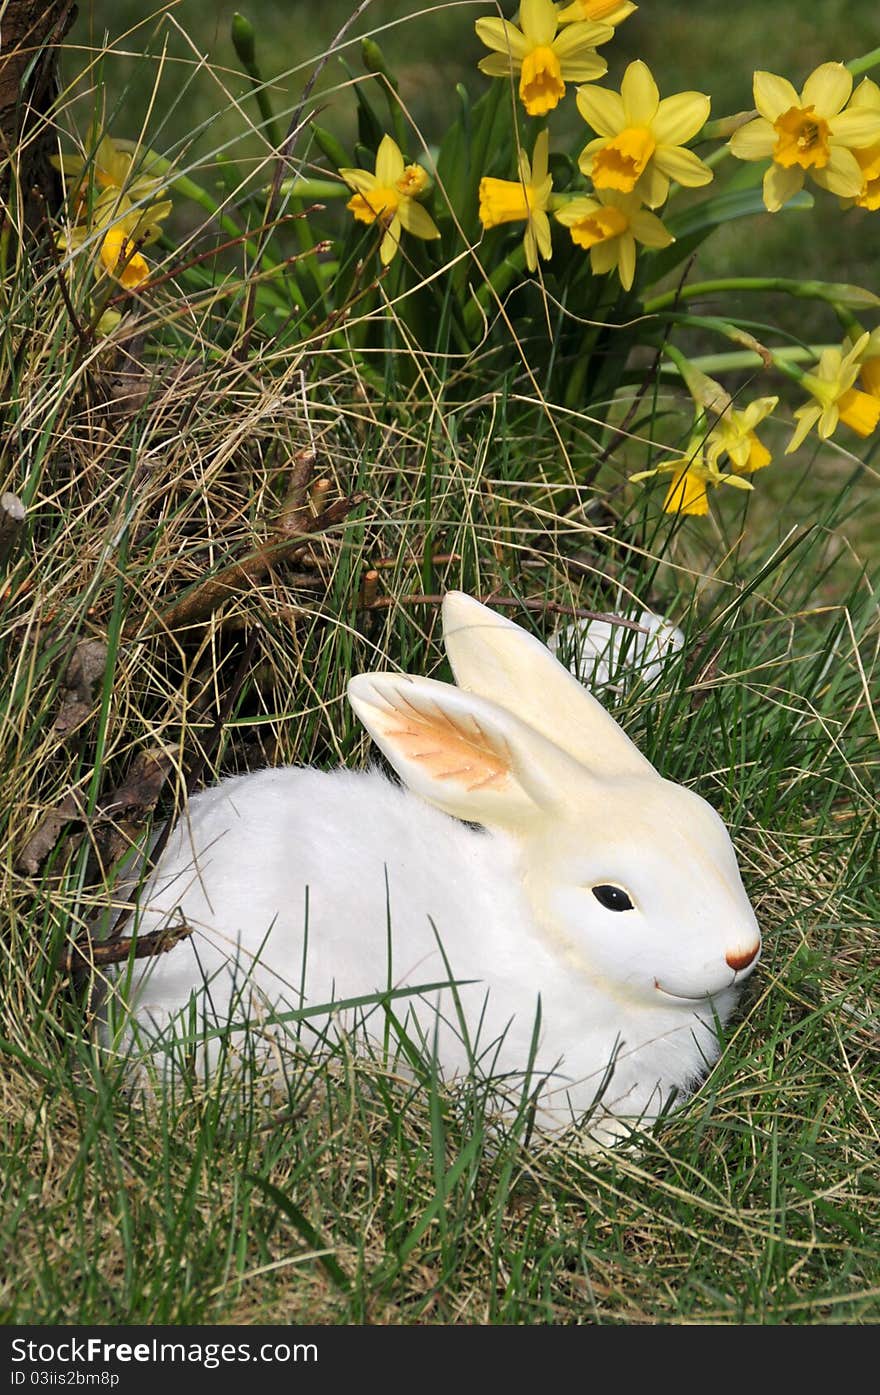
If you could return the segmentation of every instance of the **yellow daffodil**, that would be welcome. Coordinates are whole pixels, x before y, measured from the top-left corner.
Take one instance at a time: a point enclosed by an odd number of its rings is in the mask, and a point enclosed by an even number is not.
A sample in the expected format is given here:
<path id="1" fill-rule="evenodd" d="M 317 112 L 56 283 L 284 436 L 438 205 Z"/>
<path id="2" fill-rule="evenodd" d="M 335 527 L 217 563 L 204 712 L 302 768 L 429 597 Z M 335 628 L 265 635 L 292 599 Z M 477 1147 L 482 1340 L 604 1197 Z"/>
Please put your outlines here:
<path id="1" fill-rule="evenodd" d="M 437 239 L 440 234 L 430 215 L 415 199 L 428 187 L 429 178 L 425 170 L 417 164 L 406 165 L 401 150 L 391 136 L 385 134 L 378 148 L 374 173 L 358 169 L 341 168 L 339 174 L 356 192 L 346 205 L 358 221 L 368 224 L 378 223 L 385 231 L 379 248 L 382 265 L 388 265 L 397 253 L 402 229 L 423 240 Z"/>
<path id="2" fill-rule="evenodd" d="M 862 173 L 862 188 L 853 201 L 857 206 L 874 211 L 880 210 L 880 137 L 868 146 L 854 148 L 853 153 Z M 866 109 L 875 113 L 880 113 L 880 86 L 871 79 L 865 78 L 852 95 L 847 111 Z"/>
<path id="3" fill-rule="evenodd" d="M 107 271 L 127 289 L 137 289 L 149 279 L 149 268 L 145 259 L 137 250 L 137 244 L 129 237 L 121 226 L 117 225 L 108 230 L 101 243 L 100 258 Z"/>
<path id="4" fill-rule="evenodd" d="M 757 435 L 755 428 L 774 411 L 778 403 L 778 396 L 759 397 L 743 409 L 736 406 L 733 399 L 721 383 L 710 377 L 673 347 L 667 347 L 667 352 L 676 364 L 696 406 L 715 419 L 703 442 L 703 448 L 708 459 L 716 465 L 725 453 L 734 472 L 745 474 L 752 473 L 771 464 L 771 455 Z"/>
<path id="5" fill-rule="evenodd" d="M 69 252 L 75 252 L 98 236 L 99 259 L 105 271 L 127 289 L 137 289 L 149 280 L 149 267 L 140 249 L 157 240 L 161 233 L 161 224 L 171 211 L 171 201 L 148 202 L 166 185 L 166 178 L 147 175 L 148 160 L 138 148 L 124 150 L 105 134 L 99 139 L 92 155 L 52 157 L 52 163 L 69 180 L 74 181 L 76 223 L 58 236 L 59 245 Z M 89 185 L 98 193 L 95 199 L 89 197 Z"/>
<path id="6" fill-rule="evenodd" d="M 814 399 L 794 412 L 798 424 L 786 449 L 787 454 L 797 449 L 814 425 L 823 441 L 831 436 L 841 421 L 862 437 L 871 436 L 880 421 L 880 398 L 854 386 L 862 368 L 861 359 L 869 345 L 870 336 L 864 332 L 846 353 L 842 347 L 828 347 L 822 353 L 815 372 L 802 374 L 801 382 Z"/>
<path id="7" fill-rule="evenodd" d="M 558 18 L 560 24 L 589 21 L 605 23 L 615 28 L 639 8 L 630 0 L 575 0 L 559 11 Z"/>
<path id="8" fill-rule="evenodd" d="M 772 460 L 771 453 L 758 436 L 755 428 L 775 410 L 779 400 L 777 396 L 768 396 L 755 399 L 743 409 L 731 405 L 723 411 L 707 437 L 704 446 L 706 456 L 713 464 L 717 464 L 722 456 L 726 454 L 734 471 L 741 474 L 750 474 L 769 465 Z"/>
<path id="9" fill-rule="evenodd" d="M 880 327 L 873 330 L 868 336 L 867 341 L 861 353 L 859 380 L 862 389 L 867 393 L 880 400 Z"/>
<path id="10" fill-rule="evenodd" d="M 763 200 L 768 211 L 775 212 L 802 189 L 807 173 L 817 185 L 848 199 L 860 197 L 865 178 L 855 151 L 880 141 L 880 111 L 867 104 L 846 107 L 852 91 L 852 76 L 842 63 L 826 63 L 819 66 L 807 80 L 800 95 L 787 79 L 765 71 L 755 72 L 753 86 L 755 105 L 761 114 L 738 129 L 728 143 L 732 154 L 742 160 L 772 159 L 763 180 Z"/>
<path id="11" fill-rule="evenodd" d="M 683 92 L 661 100 L 654 78 L 646 64 L 639 60 L 628 65 L 619 92 L 589 84 L 578 89 L 577 106 L 585 121 L 599 134 L 582 151 L 578 162 L 583 173 L 590 177 L 596 189 L 613 189 L 625 193 L 634 193 L 651 208 L 659 207 L 667 197 L 670 180 L 691 188 L 705 185 L 713 179 L 712 169 L 682 145 L 702 128 L 710 112 L 710 97 L 695 91 Z"/>
<path id="12" fill-rule="evenodd" d="M 547 211 L 552 191 L 552 179 L 548 172 L 549 135 L 546 130 L 539 133 L 535 143 L 532 162 L 523 150 L 519 157 L 519 180 L 509 181 L 486 177 L 481 179 L 479 187 L 479 216 L 482 226 L 487 230 L 508 222 L 526 221 L 527 225 L 523 243 L 528 269 L 532 272 L 536 271 L 539 253 L 547 261 L 552 255 L 551 232 Z"/>
<path id="13" fill-rule="evenodd" d="M 138 249 L 139 244 L 125 232 L 125 228 L 118 224 L 108 229 L 100 239 L 98 248 L 100 261 L 104 269 L 127 289 L 137 289 L 149 280 L 149 265 Z M 68 253 L 74 253 L 85 245 L 91 234 L 85 225 L 76 225 L 59 235 L 58 245 Z"/>
<path id="14" fill-rule="evenodd" d="M 124 150 L 106 133 L 99 140 L 92 154 L 88 156 L 52 156 L 49 161 L 73 184 L 84 188 L 92 179 L 98 191 L 123 190 L 132 203 L 152 199 L 168 181 L 160 177 L 148 175 L 150 154 L 136 147 L 133 151 Z"/>
<path id="15" fill-rule="evenodd" d="M 667 247 L 674 240 L 658 217 L 643 207 L 637 195 L 619 193 L 613 190 L 599 190 L 595 197 L 576 197 L 555 213 L 556 221 L 567 227 L 575 244 L 589 250 L 591 266 L 594 274 L 602 275 L 616 268 L 623 288 L 628 291 L 633 284 L 636 260 L 636 242 L 651 248 Z"/>
<path id="16" fill-rule="evenodd" d="M 475 21 L 476 36 L 493 52 L 479 62 L 480 70 L 491 77 L 508 77 L 513 73 L 520 73 L 519 94 L 529 116 L 541 116 L 555 108 L 564 95 L 566 81 L 583 82 L 602 76 L 607 70 L 607 63 L 596 54 L 595 47 L 613 38 L 614 28 L 608 23 L 580 22 L 567 24 L 560 30 L 560 18 L 553 0 L 522 0 L 519 13 L 519 27 L 501 18 L 484 17 Z"/>
<path id="17" fill-rule="evenodd" d="M 673 477 L 664 499 L 663 510 L 668 513 L 703 516 L 708 513 L 708 488 L 724 485 L 730 485 L 739 489 L 752 490 L 752 483 L 738 476 L 722 472 L 705 451 L 703 438 L 695 433 L 684 454 L 660 465 L 654 469 L 637 473 L 629 477 L 632 482 L 639 482 L 659 474 L 671 473 Z"/>
<path id="18" fill-rule="evenodd" d="M 171 202 L 153 204 L 142 210 L 132 207 L 126 195 L 114 188 L 108 188 L 98 199 L 91 222 L 77 224 L 63 231 L 58 238 L 58 245 L 71 254 L 87 244 L 97 241 L 99 259 L 105 271 L 127 289 L 137 289 L 149 280 L 149 265 L 140 250 L 157 240 L 161 233 L 161 223 L 171 209 Z"/>

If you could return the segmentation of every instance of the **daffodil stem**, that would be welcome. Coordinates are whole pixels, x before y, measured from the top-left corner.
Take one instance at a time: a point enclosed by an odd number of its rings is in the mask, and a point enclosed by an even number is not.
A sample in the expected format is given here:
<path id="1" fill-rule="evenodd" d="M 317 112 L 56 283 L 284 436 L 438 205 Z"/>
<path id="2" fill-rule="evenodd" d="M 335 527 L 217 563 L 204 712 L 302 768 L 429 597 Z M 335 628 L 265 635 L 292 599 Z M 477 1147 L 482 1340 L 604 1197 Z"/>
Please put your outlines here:
<path id="1" fill-rule="evenodd" d="M 686 380 L 687 376 L 687 372 L 690 366 L 690 360 L 672 343 L 666 342 L 661 346 L 663 355 L 675 365 L 682 377 Z"/>
<path id="2" fill-rule="evenodd" d="M 761 292 L 773 291 L 785 293 L 795 297 L 825 301 L 834 305 L 848 308 L 858 303 L 865 309 L 877 302 L 877 297 L 859 287 L 851 287 L 843 284 L 775 277 L 741 277 L 737 278 L 723 278 L 694 283 L 662 294 L 644 303 L 644 312 L 650 314 L 667 308 L 677 303 L 725 292 L 754 291 Z"/>
<path id="3" fill-rule="evenodd" d="M 115 143 L 120 150 L 138 153 L 143 163 L 144 171 L 152 177 L 163 178 L 170 174 L 168 188 L 193 201 L 217 219 L 221 228 L 235 238 L 242 238 L 242 230 L 236 222 L 222 211 L 221 207 L 202 186 L 183 174 L 175 174 L 172 162 L 150 149 L 139 146 L 136 142 L 119 139 Z M 259 249 L 252 241 L 245 239 L 243 244 L 249 256 L 255 259 L 259 256 Z M 263 256 L 263 266 L 269 270 L 276 269 L 279 264 Z"/>
<path id="4" fill-rule="evenodd" d="M 792 381 L 798 384 L 802 382 L 804 375 L 798 366 L 789 360 L 783 357 L 776 351 L 770 351 L 770 355 L 774 366 L 782 373 Z"/>
<path id="5" fill-rule="evenodd" d="M 280 189 L 281 194 L 311 202 L 335 199 L 347 198 L 351 196 L 351 188 L 339 180 L 329 180 L 298 178 L 283 180 Z"/>
<path id="6" fill-rule="evenodd" d="M 841 306 L 836 306 L 836 313 L 843 329 L 853 344 L 860 338 L 865 331 L 864 327 L 852 313 L 847 309 Z"/>
<path id="7" fill-rule="evenodd" d="M 489 279 L 482 283 L 464 309 L 463 318 L 466 331 L 471 338 L 479 331 L 482 320 L 490 302 L 501 298 L 515 277 L 521 277 L 524 271 L 525 261 L 523 249 L 519 247 L 508 255 L 495 270 Z"/>
<path id="8" fill-rule="evenodd" d="M 856 59 L 851 60 L 845 65 L 850 72 L 855 77 L 860 76 L 866 72 L 880 64 L 880 46 Z"/>
<path id="9" fill-rule="evenodd" d="M 708 374 L 720 374 L 764 367 L 764 362 L 758 353 L 750 351 L 741 351 L 700 356 L 690 360 L 693 366 Z M 773 351 L 773 362 L 782 372 L 787 373 L 790 365 L 802 363 L 812 366 L 817 362 L 825 345 L 816 345 L 807 347 L 789 346 Z M 671 366 L 660 371 L 664 374 L 673 371 Z"/>

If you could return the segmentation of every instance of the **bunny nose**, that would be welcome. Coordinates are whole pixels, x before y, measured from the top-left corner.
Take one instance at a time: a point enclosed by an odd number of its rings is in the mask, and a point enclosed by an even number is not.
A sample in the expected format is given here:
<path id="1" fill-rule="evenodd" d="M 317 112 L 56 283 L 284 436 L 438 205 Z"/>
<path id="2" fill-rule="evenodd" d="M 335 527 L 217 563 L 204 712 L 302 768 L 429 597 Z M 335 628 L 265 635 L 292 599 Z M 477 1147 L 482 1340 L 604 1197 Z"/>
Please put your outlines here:
<path id="1" fill-rule="evenodd" d="M 753 948 L 739 953 L 733 952 L 726 954 L 725 959 L 730 968 L 736 971 L 743 970 L 751 964 L 757 955 L 760 947 L 757 943 Z"/>

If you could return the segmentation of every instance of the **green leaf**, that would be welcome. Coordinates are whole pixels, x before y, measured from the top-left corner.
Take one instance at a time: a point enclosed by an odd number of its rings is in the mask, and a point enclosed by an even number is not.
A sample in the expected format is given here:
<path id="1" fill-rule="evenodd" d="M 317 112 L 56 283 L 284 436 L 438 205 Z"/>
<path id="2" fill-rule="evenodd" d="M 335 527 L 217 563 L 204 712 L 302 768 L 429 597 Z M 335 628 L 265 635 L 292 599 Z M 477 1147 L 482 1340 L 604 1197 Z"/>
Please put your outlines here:
<path id="1" fill-rule="evenodd" d="M 276 1186 L 264 1178 L 252 1173 L 246 1173 L 246 1179 L 263 1192 L 268 1199 L 289 1219 L 311 1248 L 317 1251 L 330 1249 L 326 1243 L 296 1205 Z M 331 1280 L 341 1292 L 348 1293 L 351 1288 L 351 1281 L 334 1256 L 329 1253 L 318 1253 L 314 1256 L 324 1268 Z"/>
<path id="2" fill-rule="evenodd" d="M 717 226 L 739 219 L 766 213 L 760 186 L 720 194 L 666 219 L 666 225 L 677 241 L 670 246 L 644 259 L 647 273 L 646 284 L 653 285 L 686 259 Z M 781 213 L 795 212 L 812 208 L 814 201 L 809 193 L 801 191 L 786 204 Z"/>

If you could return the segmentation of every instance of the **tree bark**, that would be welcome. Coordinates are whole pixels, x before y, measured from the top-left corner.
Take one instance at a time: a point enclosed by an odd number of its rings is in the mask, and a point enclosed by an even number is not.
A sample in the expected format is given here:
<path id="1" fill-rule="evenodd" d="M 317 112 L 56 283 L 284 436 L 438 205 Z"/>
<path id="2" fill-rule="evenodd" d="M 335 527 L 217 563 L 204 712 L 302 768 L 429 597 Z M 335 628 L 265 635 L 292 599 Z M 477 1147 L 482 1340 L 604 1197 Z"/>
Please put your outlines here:
<path id="1" fill-rule="evenodd" d="M 20 237 L 25 228 L 35 229 L 42 221 L 45 203 L 56 207 L 60 186 L 47 159 L 54 146 L 54 132 L 48 117 L 57 92 L 56 79 L 57 48 L 76 16 L 75 0 L 0 0 L 0 200 L 4 228 L 12 226 Z"/>

